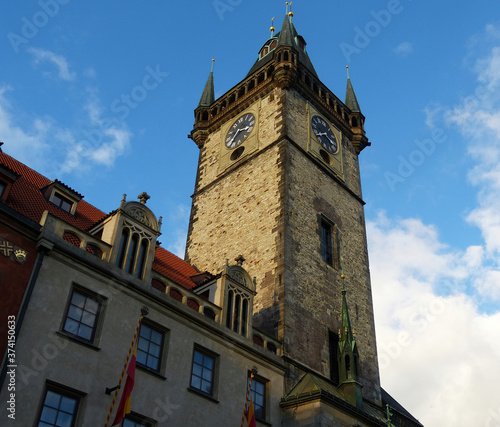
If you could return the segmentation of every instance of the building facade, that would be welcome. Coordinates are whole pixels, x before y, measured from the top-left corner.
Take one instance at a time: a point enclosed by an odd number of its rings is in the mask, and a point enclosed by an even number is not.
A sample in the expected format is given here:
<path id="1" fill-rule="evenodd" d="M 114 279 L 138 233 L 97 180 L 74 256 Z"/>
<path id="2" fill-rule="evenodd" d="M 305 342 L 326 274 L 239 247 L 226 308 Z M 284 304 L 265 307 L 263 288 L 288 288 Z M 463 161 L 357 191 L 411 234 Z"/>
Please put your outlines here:
<path id="1" fill-rule="evenodd" d="M 4 311 L 15 320 L 15 347 L 4 349 L 0 400 L 9 403 L 3 416 L 20 425 L 52 425 L 89 426 L 104 425 L 114 398 L 126 357 L 135 346 L 129 344 L 137 331 L 137 365 L 131 412 L 123 422 L 123 426 L 231 426 L 241 422 L 249 380 L 254 373 L 250 392 L 259 426 L 422 426 L 380 386 L 363 206 L 358 156 L 370 144 L 364 132 L 364 118 L 349 78 L 344 102 L 321 82 L 308 55 L 304 38 L 297 33 L 291 12 L 286 14 L 279 34 L 273 28 L 248 76 L 225 94 L 215 100 L 213 69 L 195 111 L 195 125 L 190 135 L 200 152 L 184 261 L 160 247 L 161 222 L 147 206 L 148 194 L 142 193 L 135 202 L 124 199 L 108 215 L 82 200 L 83 196 L 57 180 L 51 181 L 4 153 L 0 154 L 0 183 L 3 189 L 0 210 L 0 245 L 11 250 L 0 259 Z M 7 343 L 8 325 L 1 341 Z M 117 402 L 109 418 L 114 419 Z"/>

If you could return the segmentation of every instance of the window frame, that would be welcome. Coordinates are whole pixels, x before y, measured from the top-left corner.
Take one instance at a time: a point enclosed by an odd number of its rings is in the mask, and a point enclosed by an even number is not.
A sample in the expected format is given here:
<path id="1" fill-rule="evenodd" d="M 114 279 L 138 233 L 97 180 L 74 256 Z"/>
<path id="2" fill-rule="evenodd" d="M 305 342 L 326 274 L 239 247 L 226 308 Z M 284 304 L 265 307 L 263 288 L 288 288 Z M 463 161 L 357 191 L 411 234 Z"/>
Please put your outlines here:
<path id="1" fill-rule="evenodd" d="M 191 370 L 188 389 L 197 393 L 215 400 L 218 392 L 218 380 L 217 382 L 219 367 L 219 355 L 201 346 L 195 345 L 193 350 L 193 354 L 191 366 Z M 203 391 L 203 389 L 193 386 L 193 377 L 195 364 L 195 353 L 199 353 L 203 355 L 203 357 L 211 358 L 213 361 L 212 380 L 210 393 Z M 202 369 L 201 377 L 198 375 L 194 375 L 198 378 L 201 378 L 203 381 L 203 374 L 204 370 Z M 198 367 L 201 364 L 197 363 Z"/>
<path id="2" fill-rule="evenodd" d="M 60 328 L 60 333 L 78 342 L 96 347 L 98 343 L 98 339 L 100 334 L 104 315 L 106 299 L 105 297 L 85 288 L 74 284 L 71 288 L 68 296 L 65 309 Z M 74 333 L 65 328 L 72 302 L 75 292 L 87 298 L 92 299 L 98 303 L 98 308 L 95 314 L 95 320 L 92 329 L 91 339 L 89 339 Z M 81 320 L 80 318 L 79 325 L 82 324 Z"/>
<path id="3" fill-rule="evenodd" d="M 168 330 L 148 320 L 142 320 L 141 325 L 139 330 L 138 339 L 138 355 L 136 361 L 137 366 L 142 369 L 146 370 L 146 371 L 161 375 L 164 369 L 165 364 L 164 362 L 166 351 L 166 347 Z M 162 341 L 160 345 L 160 353 L 158 357 L 158 365 L 157 370 L 139 361 L 139 352 L 147 353 L 139 348 L 139 342 L 141 338 L 141 333 L 143 326 L 148 328 L 157 333 L 161 334 Z M 147 355 L 150 356 L 149 349 L 149 344 L 148 346 L 148 351 Z M 143 337 L 144 340 L 148 338 Z M 148 341 L 151 343 L 151 340 Z"/>
<path id="4" fill-rule="evenodd" d="M 72 414 L 72 418 L 71 427 L 75 427 L 78 423 L 81 412 L 84 396 L 85 398 L 85 393 L 79 391 L 47 380 L 42 397 L 39 406 L 38 414 L 35 423 L 35 427 L 40 425 L 41 422 L 46 423 L 45 421 L 41 421 L 42 414 L 44 409 L 46 405 L 47 394 L 50 392 L 66 398 L 75 400 L 75 404 L 74 411 Z M 57 410 L 59 415 L 60 405 Z"/>
<path id="5" fill-rule="evenodd" d="M 73 214 L 74 206 L 75 202 L 66 196 L 55 190 L 50 200 L 51 203 L 69 214 Z M 65 204 L 69 205 L 69 208 L 64 207 L 64 203 Z"/>
<path id="6" fill-rule="evenodd" d="M 122 427 L 127 427 L 126 425 L 126 421 L 128 421 L 140 425 L 138 426 L 151 427 L 155 427 L 157 426 L 157 422 L 151 418 L 140 415 L 134 412 L 130 412 L 132 413 L 127 414 L 121 424 Z"/>
<path id="7" fill-rule="evenodd" d="M 268 422 L 270 409 L 269 404 L 269 400 L 270 392 L 269 394 L 270 381 L 267 379 L 258 375 L 255 375 L 252 381 L 252 383 L 249 398 L 250 403 L 250 395 L 252 398 L 256 420 Z M 263 396 L 263 405 L 258 404 L 262 409 L 263 414 L 257 411 L 256 406 L 256 401 L 255 397 L 258 391 L 253 388 L 259 383 L 263 388 L 264 393 Z M 247 378 L 247 389 L 251 374 L 249 370 Z"/>
<path id="8" fill-rule="evenodd" d="M 324 262 L 337 270 L 340 268 L 340 243 L 338 227 L 324 215 L 320 215 L 319 218 L 320 256 Z M 323 230 L 327 231 L 329 239 L 324 238 Z"/>

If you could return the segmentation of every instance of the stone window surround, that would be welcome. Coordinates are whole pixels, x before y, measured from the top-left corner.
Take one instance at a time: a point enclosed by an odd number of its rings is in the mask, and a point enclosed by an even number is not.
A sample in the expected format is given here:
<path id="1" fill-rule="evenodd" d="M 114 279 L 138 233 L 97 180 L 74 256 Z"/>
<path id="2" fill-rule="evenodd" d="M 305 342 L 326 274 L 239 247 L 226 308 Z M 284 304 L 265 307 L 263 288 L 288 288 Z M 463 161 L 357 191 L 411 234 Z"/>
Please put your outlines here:
<path id="1" fill-rule="evenodd" d="M 165 372 L 166 365 L 165 361 L 167 353 L 167 349 L 168 339 L 169 330 L 153 322 L 148 319 L 143 319 L 141 326 L 142 330 L 142 325 L 143 325 L 158 333 L 162 334 L 162 342 L 160 346 L 160 351 L 157 370 L 153 368 L 141 363 L 137 359 L 137 366 L 142 369 L 148 372 L 163 376 Z M 140 342 L 141 336 L 141 330 L 140 329 L 138 339 Z M 142 351 L 138 346 L 138 352 Z"/>
<path id="2" fill-rule="evenodd" d="M 219 355 L 195 343 L 193 350 L 193 356 L 191 366 L 191 370 L 188 390 L 192 391 L 201 395 L 209 398 L 217 402 L 218 388 L 219 357 Z M 213 361 L 213 376 L 212 374 L 211 392 L 207 393 L 200 389 L 192 386 L 193 376 L 193 370 L 195 363 L 195 354 L 197 353 L 201 354 L 205 357 L 211 358 Z"/>
<path id="3" fill-rule="evenodd" d="M 98 350 L 98 345 L 103 324 L 107 298 L 77 284 L 73 283 L 71 287 L 68 295 L 63 318 L 62 319 L 59 332 L 62 335 L 82 344 L 89 345 Z M 91 339 L 89 340 L 76 334 L 70 332 L 65 329 L 65 326 L 72 299 L 75 292 L 76 292 L 86 297 L 91 298 L 99 303 L 99 307 L 94 325 Z"/>
<path id="4" fill-rule="evenodd" d="M 48 392 L 54 393 L 60 396 L 71 399 L 75 400 L 76 402 L 72 419 L 71 427 L 78 425 L 80 420 L 84 398 L 86 394 L 80 391 L 74 389 L 52 381 L 47 380 L 44 389 L 40 403 L 40 406 L 38 411 L 37 420 L 39 422 L 43 412 L 46 402 Z"/>

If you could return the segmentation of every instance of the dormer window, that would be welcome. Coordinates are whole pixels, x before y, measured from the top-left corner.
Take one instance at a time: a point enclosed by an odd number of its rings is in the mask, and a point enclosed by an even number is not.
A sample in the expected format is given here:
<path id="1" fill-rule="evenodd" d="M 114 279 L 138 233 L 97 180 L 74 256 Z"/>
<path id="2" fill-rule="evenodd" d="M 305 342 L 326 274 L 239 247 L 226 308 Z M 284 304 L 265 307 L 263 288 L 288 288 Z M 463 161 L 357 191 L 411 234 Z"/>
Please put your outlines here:
<path id="1" fill-rule="evenodd" d="M 11 188 L 13 184 L 19 176 L 18 174 L 9 168 L 4 165 L 0 165 L 0 201 L 6 201 Z"/>
<path id="2" fill-rule="evenodd" d="M 276 48 L 277 44 L 277 39 L 271 39 L 267 41 L 261 49 L 259 53 L 259 58 L 262 58 L 266 56 Z"/>
<path id="3" fill-rule="evenodd" d="M 41 189 L 45 197 L 49 202 L 71 215 L 75 215 L 77 208 L 78 202 L 84 197 L 63 183 L 57 180 L 56 180 Z"/>
<path id="4" fill-rule="evenodd" d="M 118 256 L 116 260 L 116 265 L 120 268 L 124 269 L 127 273 L 131 274 L 140 279 L 143 279 L 146 265 L 146 261 L 149 248 L 149 241 L 146 236 L 142 236 L 137 232 L 131 232 L 128 227 L 123 227 L 119 247 Z"/>
<path id="5" fill-rule="evenodd" d="M 138 279 L 151 282 L 151 268 L 154 260 L 156 247 L 156 240 L 160 234 L 161 224 L 161 217 L 157 220 L 152 211 L 145 205 L 150 196 L 142 192 L 138 197 L 140 202 L 131 201 L 127 203 L 125 194 L 119 209 L 115 211 L 93 229 L 89 230 L 90 233 L 99 233 L 102 240 L 112 246 L 109 261 L 119 268 Z"/>
<path id="6" fill-rule="evenodd" d="M 52 198 L 51 202 L 63 210 L 69 213 L 71 213 L 73 204 L 72 201 L 57 192 L 55 192 Z"/>
<path id="7" fill-rule="evenodd" d="M 251 330 L 251 320 L 253 312 L 253 299 L 255 292 L 255 285 L 247 271 L 240 266 L 245 259 L 240 255 L 236 260 L 239 265 L 227 266 L 223 282 L 223 303 L 221 304 L 224 308 L 224 322 L 226 327 L 243 336 L 248 337 Z"/>

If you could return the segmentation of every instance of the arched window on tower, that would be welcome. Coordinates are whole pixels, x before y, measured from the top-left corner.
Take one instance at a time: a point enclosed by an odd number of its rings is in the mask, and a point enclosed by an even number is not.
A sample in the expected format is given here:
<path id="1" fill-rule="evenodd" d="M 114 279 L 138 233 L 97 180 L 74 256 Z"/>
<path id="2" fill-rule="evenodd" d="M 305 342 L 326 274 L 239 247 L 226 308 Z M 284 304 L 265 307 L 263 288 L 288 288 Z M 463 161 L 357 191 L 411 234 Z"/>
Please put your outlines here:
<path id="1" fill-rule="evenodd" d="M 245 295 L 238 290 L 234 289 L 229 289 L 227 298 L 226 321 L 226 327 L 243 336 L 247 336 L 248 332 L 249 306 L 249 297 Z"/>
<path id="2" fill-rule="evenodd" d="M 139 244 L 139 235 L 136 233 L 134 233 L 131 239 L 128 250 L 127 255 L 126 263 L 125 267 L 125 271 L 133 275 L 137 254 L 137 252 Z"/>
<path id="3" fill-rule="evenodd" d="M 116 264 L 119 268 L 123 268 L 124 263 L 130 234 L 128 228 L 123 228 L 120 240 L 118 252 L 118 255 L 116 259 Z"/>
<path id="4" fill-rule="evenodd" d="M 147 239 L 142 239 L 142 241 L 139 249 L 139 253 L 137 258 L 137 262 L 135 272 L 135 277 L 142 279 L 144 276 L 146 261 L 147 252 L 148 252 L 149 243 Z"/>

